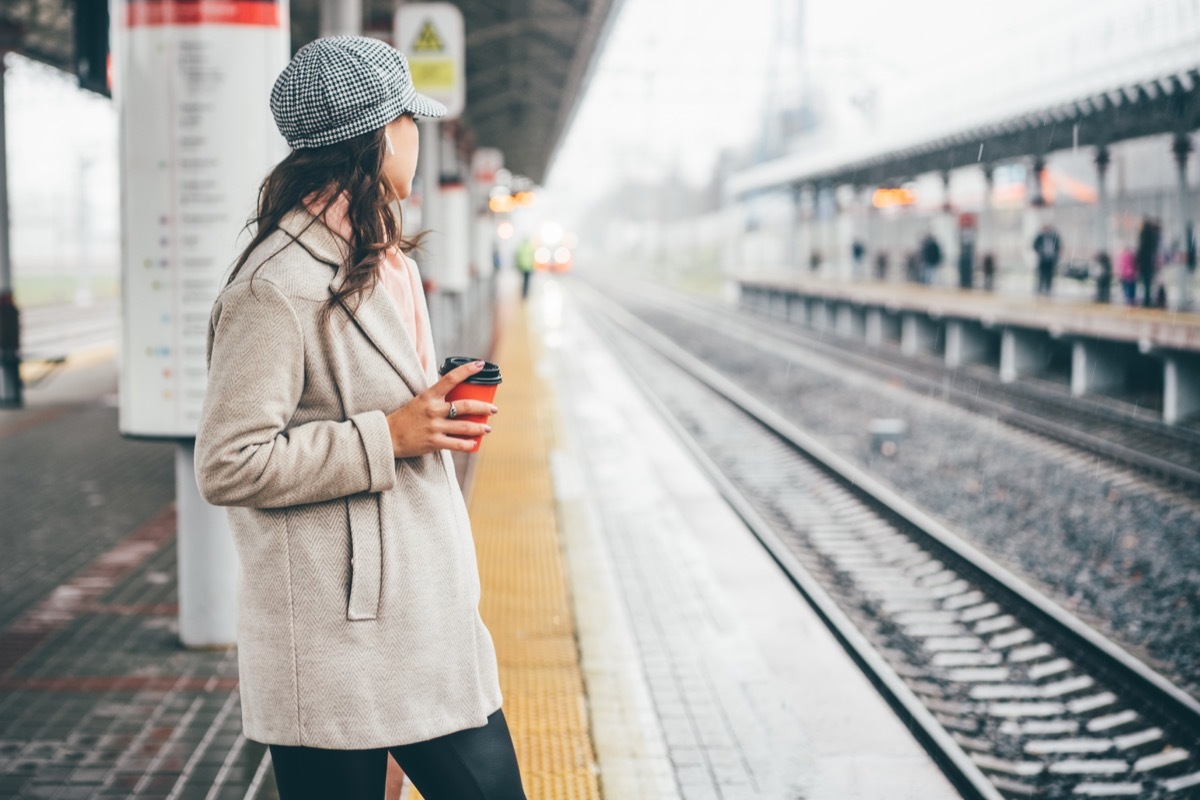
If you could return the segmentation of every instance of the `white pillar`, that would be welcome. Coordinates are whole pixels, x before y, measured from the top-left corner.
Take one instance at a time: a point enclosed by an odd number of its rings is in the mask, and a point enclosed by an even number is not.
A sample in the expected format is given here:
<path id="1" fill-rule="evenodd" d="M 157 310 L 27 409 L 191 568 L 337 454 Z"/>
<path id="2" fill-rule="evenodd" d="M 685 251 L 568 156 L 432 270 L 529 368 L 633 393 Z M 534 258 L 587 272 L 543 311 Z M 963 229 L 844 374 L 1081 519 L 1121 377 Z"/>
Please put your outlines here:
<path id="1" fill-rule="evenodd" d="M 240 568 L 225 509 L 210 505 L 200 496 L 194 473 L 194 439 L 179 442 L 175 452 L 178 586 L 180 639 L 186 647 L 230 646 L 236 643 L 237 579 Z"/>
<path id="2" fill-rule="evenodd" d="M 901 351 L 904 355 L 909 356 L 932 352 L 936 344 L 936 324 L 921 314 L 913 313 L 905 313 L 902 318 L 901 339 Z"/>
<path id="3" fill-rule="evenodd" d="M 810 308 L 810 326 L 817 331 L 825 331 L 830 328 L 829 317 L 829 310 L 828 305 L 824 299 L 820 298 L 812 298 Z"/>
<path id="4" fill-rule="evenodd" d="M 789 219 L 788 246 L 787 261 L 789 265 L 801 273 L 805 267 L 801 253 L 800 239 L 802 220 L 802 200 L 803 186 L 795 183 L 791 188 L 792 207 Z"/>
<path id="5" fill-rule="evenodd" d="M 953 319 L 946 322 L 945 365 L 949 368 L 956 368 L 968 363 L 980 362 L 987 354 L 987 335 L 974 323 L 962 320 Z"/>
<path id="6" fill-rule="evenodd" d="M 1114 350 L 1112 346 L 1100 341 L 1080 339 L 1073 342 L 1071 378 L 1071 394 L 1076 397 L 1095 392 L 1102 392 L 1120 388 L 1125 380 L 1124 360 L 1119 350 Z"/>
<path id="7" fill-rule="evenodd" d="M 850 303 L 842 303 L 837 306 L 836 313 L 836 334 L 843 338 L 863 338 L 864 333 L 863 329 L 862 312 L 856 309 Z"/>
<path id="8" fill-rule="evenodd" d="M 1015 382 L 1019 376 L 1027 374 L 1040 365 L 1041 352 L 1036 335 L 1030 332 L 1012 328 L 1006 328 L 1002 331 L 1000 362 L 1000 380 L 1006 383 Z"/>
<path id="9" fill-rule="evenodd" d="M 112 18 L 113 94 L 120 119 L 122 311 L 118 426 L 123 435 L 174 440 L 180 640 L 187 647 L 231 646 L 235 641 L 235 589 L 238 566 L 225 510 L 204 503 L 196 484 L 193 461 L 195 436 L 206 385 L 205 354 L 206 320 L 240 245 L 233 236 L 254 204 L 262 177 L 288 152 L 272 120 L 267 100 L 272 84 L 288 61 L 289 45 L 287 4 L 260 3 L 254 18 L 234 24 L 201 16 L 164 25 L 161 4 L 114 0 Z M 195 187 L 218 186 L 220 191 L 199 190 Z"/>
<path id="10" fill-rule="evenodd" d="M 985 188 L 985 197 L 979 226 L 978 243 L 982 276 L 982 288 L 986 291 L 993 291 L 999 267 L 996 254 L 996 245 L 998 240 L 995 229 L 995 185 L 993 165 L 989 164 L 984 166 Z"/>
<path id="11" fill-rule="evenodd" d="M 321 0 L 319 28 L 321 37 L 340 35 L 360 35 L 362 31 L 362 0 Z"/>
<path id="12" fill-rule="evenodd" d="M 806 324 L 808 316 L 807 309 L 807 301 L 802 295 L 794 294 L 789 294 L 787 304 L 787 321 L 802 325 Z"/>
<path id="13" fill-rule="evenodd" d="M 1171 425 L 1177 424 L 1200 411 L 1200 360 L 1173 353 L 1166 358 L 1164 364 L 1164 402 L 1163 407 L 1164 423 Z"/>
<path id="14" fill-rule="evenodd" d="M 866 310 L 864 337 L 867 344 L 873 347 L 880 347 L 883 341 L 883 310 L 877 307 L 871 307 Z"/>

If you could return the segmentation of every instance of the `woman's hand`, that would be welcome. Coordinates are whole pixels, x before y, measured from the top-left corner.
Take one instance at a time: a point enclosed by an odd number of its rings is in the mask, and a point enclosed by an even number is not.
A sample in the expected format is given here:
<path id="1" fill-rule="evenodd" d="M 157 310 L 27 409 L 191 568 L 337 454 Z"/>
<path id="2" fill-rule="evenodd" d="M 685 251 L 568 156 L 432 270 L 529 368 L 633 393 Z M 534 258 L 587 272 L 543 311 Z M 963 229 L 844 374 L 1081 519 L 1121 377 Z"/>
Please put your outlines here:
<path id="1" fill-rule="evenodd" d="M 476 437 L 491 433 L 491 427 L 485 424 L 449 419 L 450 404 L 444 397 L 459 384 L 482 369 L 485 362 L 477 361 L 457 368 L 447 373 L 436 383 L 390 414 L 386 418 L 391 438 L 393 452 L 396 459 L 423 455 L 442 449 L 469 451 L 474 450 L 475 442 L 470 439 L 455 438 L 455 436 Z M 498 408 L 490 403 L 477 400 L 462 399 L 454 402 L 457 415 L 477 415 L 486 416 L 498 413 Z"/>

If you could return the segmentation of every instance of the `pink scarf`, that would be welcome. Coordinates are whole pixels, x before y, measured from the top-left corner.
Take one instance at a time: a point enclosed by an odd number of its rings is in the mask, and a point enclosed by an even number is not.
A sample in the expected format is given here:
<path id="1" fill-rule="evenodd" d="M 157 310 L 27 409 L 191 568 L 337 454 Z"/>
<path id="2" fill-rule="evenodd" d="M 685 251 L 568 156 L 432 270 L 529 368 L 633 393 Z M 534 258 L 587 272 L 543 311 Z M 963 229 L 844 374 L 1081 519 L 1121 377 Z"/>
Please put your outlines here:
<path id="1" fill-rule="evenodd" d="M 431 371 L 434 360 L 433 345 L 424 293 L 416 263 L 396 248 L 387 251 L 378 268 L 379 282 L 389 296 L 415 347 L 416 352 L 427 379 L 432 383 L 436 378 Z M 314 195 L 304 199 L 310 213 L 322 219 L 329 229 L 349 242 L 353 234 L 347 217 L 348 203 L 347 196 L 343 193 L 333 201 L 322 215 L 321 210 L 324 201 Z"/>

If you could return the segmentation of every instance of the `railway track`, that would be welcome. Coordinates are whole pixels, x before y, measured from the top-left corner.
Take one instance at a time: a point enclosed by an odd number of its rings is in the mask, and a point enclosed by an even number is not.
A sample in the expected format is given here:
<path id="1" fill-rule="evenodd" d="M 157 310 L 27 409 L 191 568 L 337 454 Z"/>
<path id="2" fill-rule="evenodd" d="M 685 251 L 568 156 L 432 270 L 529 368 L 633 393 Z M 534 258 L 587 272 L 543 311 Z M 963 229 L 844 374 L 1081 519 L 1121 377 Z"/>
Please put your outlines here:
<path id="1" fill-rule="evenodd" d="M 769 317 L 746 313 L 645 284 L 638 286 L 636 301 L 680 316 L 693 323 L 720 329 L 723 334 L 748 342 L 770 340 L 798 346 L 866 372 L 897 381 L 914 390 L 927 393 L 1077 449 L 1109 459 L 1185 492 L 1200 492 L 1200 430 L 1193 424 L 1169 426 L 1140 414 L 1120 408 L 1118 404 L 1073 397 L 1035 383 L 1004 384 L 981 368 L 964 368 L 953 371 L 926 357 L 899 357 L 898 352 L 882 351 L 824 335 Z"/>
<path id="2" fill-rule="evenodd" d="M 718 488 L 966 797 L 1113 797 L 1180 798 L 1200 796 L 1200 703 L 1018 579 L 902 498 L 788 422 L 782 416 L 646 324 L 590 289 L 574 292 L 645 391 L 710 474 Z"/>

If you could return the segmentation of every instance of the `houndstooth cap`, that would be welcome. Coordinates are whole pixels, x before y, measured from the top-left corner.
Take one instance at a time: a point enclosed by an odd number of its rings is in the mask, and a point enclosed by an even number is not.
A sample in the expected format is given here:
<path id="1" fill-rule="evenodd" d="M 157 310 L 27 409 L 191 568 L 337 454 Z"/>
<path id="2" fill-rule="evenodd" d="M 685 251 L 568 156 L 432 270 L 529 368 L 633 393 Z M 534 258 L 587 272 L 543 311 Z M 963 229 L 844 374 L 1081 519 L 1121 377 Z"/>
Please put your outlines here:
<path id="1" fill-rule="evenodd" d="M 405 56 L 382 40 L 357 36 L 337 36 L 317 39 L 301 48 L 275 81 L 270 98 L 270 106 L 278 128 L 292 149 L 314 148 L 340 142 L 383 127 L 406 112 L 421 117 L 442 117 L 448 112 L 444 105 L 416 92 Z"/>

